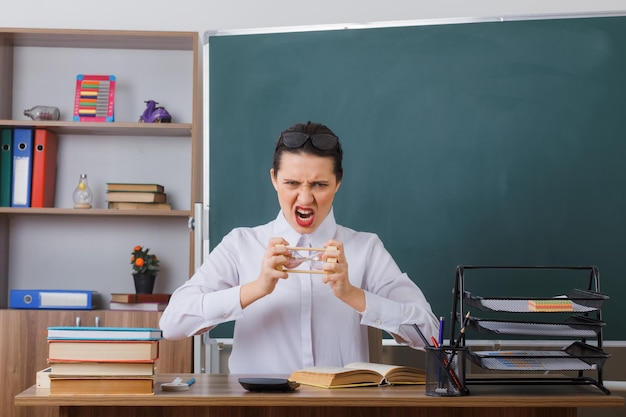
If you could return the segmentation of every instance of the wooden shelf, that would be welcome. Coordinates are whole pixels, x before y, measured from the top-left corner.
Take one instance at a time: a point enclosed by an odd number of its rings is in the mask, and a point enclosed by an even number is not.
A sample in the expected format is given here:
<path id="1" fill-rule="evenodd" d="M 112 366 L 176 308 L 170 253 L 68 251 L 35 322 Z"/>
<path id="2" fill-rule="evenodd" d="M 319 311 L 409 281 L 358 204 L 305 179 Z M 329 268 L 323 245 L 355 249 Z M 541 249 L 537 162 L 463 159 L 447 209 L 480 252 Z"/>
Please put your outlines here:
<path id="1" fill-rule="evenodd" d="M 191 212 L 186 210 L 130 210 L 108 209 L 84 209 L 62 208 L 14 208 L 0 207 L 0 214 L 21 215 L 59 215 L 82 216 L 129 216 L 127 217 L 138 216 L 167 217 L 187 217 L 191 216 Z"/>
<path id="2" fill-rule="evenodd" d="M 0 120 L 0 127 L 39 128 L 45 128 L 54 132 L 60 135 L 94 135 L 101 136 L 105 135 L 114 136 L 142 136 L 165 137 L 180 137 L 191 138 L 192 124 L 184 123 L 152 123 L 114 122 L 110 123 L 88 122 L 48 121 L 40 121 L 28 120 L 24 121 L 6 120 Z"/>
<path id="3" fill-rule="evenodd" d="M 0 28 L 0 40 L 8 45 L 20 47 L 53 47 L 76 48 L 88 48 L 97 49 L 101 48 L 120 49 L 186 50 L 194 50 L 197 46 L 193 39 L 199 35 L 192 32 L 168 32 L 119 30 L 115 31 L 103 30 L 79 30 L 45 29 Z"/>

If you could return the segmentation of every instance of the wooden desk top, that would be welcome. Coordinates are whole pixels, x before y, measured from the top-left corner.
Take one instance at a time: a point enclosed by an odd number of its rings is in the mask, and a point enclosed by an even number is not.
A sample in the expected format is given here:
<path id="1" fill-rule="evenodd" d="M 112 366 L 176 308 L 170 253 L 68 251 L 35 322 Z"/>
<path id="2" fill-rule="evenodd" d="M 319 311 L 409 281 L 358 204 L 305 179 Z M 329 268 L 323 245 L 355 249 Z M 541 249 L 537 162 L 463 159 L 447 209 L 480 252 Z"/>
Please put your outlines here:
<path id="1" fill-rule="evenodd" d="M 189 374 L 163 374 L 156 377 L 155 395 L 116 395 L 111 402 L 112 396 L 92 395 L 50 395 L 48 389 L 38 389 L 34 386 L 15 396 L 15 406 L 109 406 L 113 402 L 118 406 L 294 406 L 302 407 L 336 405 L 344 407 L 538 407 L 624 407 L 624 397 L 617 395 L 606 395 L 595 386 L 579 385 L 520 386 L 514 385 L 470 385 L 471 395 L 460 397 L 431 397 L 424 394 L 424 386 L 402 386 L 364 387 L 340 389 L 326 389 L 304 386 L 291 393 L 255 393 L 244 390 L 238 382 L 239 375 Z M 176 392 L 165 392 L 160 389 L 160 383 L 171 382 L 177 375 L 186 380 L 192 376 L 196 377 L 196 382 L 188 391 Z M 285 377 L 280 374 L 273 377 Z"/>

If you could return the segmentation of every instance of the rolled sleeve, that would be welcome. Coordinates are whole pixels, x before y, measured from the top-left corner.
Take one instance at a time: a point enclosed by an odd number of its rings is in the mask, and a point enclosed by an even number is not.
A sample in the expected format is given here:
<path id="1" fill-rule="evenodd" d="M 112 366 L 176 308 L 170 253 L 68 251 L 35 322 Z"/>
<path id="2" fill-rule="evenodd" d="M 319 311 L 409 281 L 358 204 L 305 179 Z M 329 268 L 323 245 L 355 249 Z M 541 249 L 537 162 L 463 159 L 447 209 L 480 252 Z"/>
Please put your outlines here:
<path id="1" fill-rule="evenodd" d="M 391 303 L 384 298 L 375 294 L 365 291 L 366 303 L 366 310 L 362 313 L 361 324 L 375 327 L 390 333 L 396 333 L 401 323 L 398 319 L 402 317 L 401 305 L 395 302 Z"/>
<path id="2" fill-rule="evenodd" d="M 202 316 L 206 323 L 213 324 L 213 326 L 225 322 L 240 319 L 243 315 L 243 309 L 241 308 L 240 297 L 240 292 L 241 286 L 236 286 L 221 291 L 218 293 L 209 293 L 203 294 L 202 304 Z M 216 303 L 216 297 L 219 297 L 220 301 Z"/>

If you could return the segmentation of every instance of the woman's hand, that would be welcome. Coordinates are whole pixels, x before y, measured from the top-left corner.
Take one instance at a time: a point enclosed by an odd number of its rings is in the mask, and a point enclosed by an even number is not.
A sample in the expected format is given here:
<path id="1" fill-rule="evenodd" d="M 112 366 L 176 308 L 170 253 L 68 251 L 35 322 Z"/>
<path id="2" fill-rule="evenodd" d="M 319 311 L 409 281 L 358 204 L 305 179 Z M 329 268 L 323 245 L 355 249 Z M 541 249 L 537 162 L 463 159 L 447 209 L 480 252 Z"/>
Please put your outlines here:
<path id="1" fill-rule="evenodd" d="M 335 296 L 362 313 L 365 309 L 366 305 L 364 292 L 360 288 L 353 286 L 349 280 L 348 265 L 344 252 L 343 243 L 336 240 L 330 240 L 324 245 L 327 249 L 321 256 L 321 260 L 326 261 L 323 265 L 323 270 L 327 273 L 323 275 L 322 282 L 328 284 Z"/>
<path id="2" fill-rule="evenodd" d="M 242 286 L 240 294 L 240 302 L 243 309 L 255 301 L 273 292 L 279 279 L 284 279 L 288 278 L 288 273 L 283 271 L 283 266 L 289 262 L 290 258 L 290 253 L 286 248 L 289 244 L 282 238 L 271 238 L 268 244 L 262 261 L 261 270 L 257 279 Z"/>

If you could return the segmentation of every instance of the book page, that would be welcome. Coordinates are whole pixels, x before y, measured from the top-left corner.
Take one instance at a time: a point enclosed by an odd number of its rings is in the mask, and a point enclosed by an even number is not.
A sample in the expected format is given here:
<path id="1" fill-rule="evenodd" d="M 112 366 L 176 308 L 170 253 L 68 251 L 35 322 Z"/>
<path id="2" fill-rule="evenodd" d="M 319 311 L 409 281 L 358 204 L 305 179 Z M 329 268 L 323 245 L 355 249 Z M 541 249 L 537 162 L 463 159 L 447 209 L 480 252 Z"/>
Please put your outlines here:
<path id="1" fill-rule="evenodd" d="M 394 365 L 390 365 L 377 363 L 359 362 L 353 362 L 346 365 L 345 364 L 345 368 L 354 369 L 364 369 L 371 370 L 380 374 L 382 377 L 390 371 L 398 367 L 398 366 Z"/>
<path id="2" fill-rule="evenodd" d="M 366 369 L 352 369 L 343 367 L 323 366 L 319 366 L 293 371 L 289 379 L 305 385 L 310 385 L 328 388 L 332 387 L 347 386 L 374 385 L 380 384 L 385 379 L 377 372 Z"/>
<path id="3" fill-rule="evenodd" d="M 302 373 L 306 372 L 307 373 L 334 374 L 339 374 L 348 371 L 348 369 L 342 367 L 326 366 L 315 366 L 317 367 L 313 367 L 301 369 L 296 372 Z"/>
<path id="4" fill-rule="evenodd" d="M 388 384 L 421 384 L 425 383 L 425 371 L 421 369 L 409 366 L 392 365 L 376 363 L 355 362 L 346 365 L 345 367 L 351 369 L 357 369 L 375 372 L 382 376 L 381 385 Z"/>

